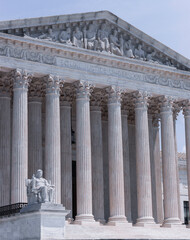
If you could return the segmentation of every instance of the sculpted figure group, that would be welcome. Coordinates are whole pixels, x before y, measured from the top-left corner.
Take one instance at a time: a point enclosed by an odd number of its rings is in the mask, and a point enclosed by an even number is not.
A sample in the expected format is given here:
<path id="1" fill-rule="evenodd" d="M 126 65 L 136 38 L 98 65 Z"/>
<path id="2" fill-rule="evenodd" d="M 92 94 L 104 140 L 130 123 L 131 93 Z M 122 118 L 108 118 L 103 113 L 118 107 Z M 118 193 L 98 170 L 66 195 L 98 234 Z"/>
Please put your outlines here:
<path id="1" fill-rule="evenodd" d="M 40 34 L 31 34 L 27 31 L 24 35 L 24 37 L 31 38 L 44 39 L 42 40 L 52 41 L 80 48 L 83 48 L 96 51 L 108 53 L 120 56 L 124 56 L 130 58 L 134 58 L 146 61 L 154 62 L 158 63 L 167 64 L 160 61 L 155 50 L 147 51 L 142 43 L 133 39 L 128 35 L 128 36 L 119 29 L 114 28 L 109 23 L 103 23 L 99 24 L 96 22 L 91 23 L 81 26 L 76 24 L 74 27 L 68 26 L 63 30 L 57 30 L 50 28 L 45 32 Z M 170 62 L 168 60 L 167 65 L 170 65 Z"/>

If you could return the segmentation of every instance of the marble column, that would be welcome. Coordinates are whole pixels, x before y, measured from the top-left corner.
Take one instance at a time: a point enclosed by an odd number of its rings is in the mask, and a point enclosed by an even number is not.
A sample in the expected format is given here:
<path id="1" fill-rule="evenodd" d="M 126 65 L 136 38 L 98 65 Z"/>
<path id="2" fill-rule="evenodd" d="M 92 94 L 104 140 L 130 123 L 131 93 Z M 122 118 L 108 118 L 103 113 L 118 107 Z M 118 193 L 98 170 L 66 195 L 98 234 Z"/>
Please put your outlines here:
<path id="1" fill-rule="evenodd" d="M 163 176 L 163 181 L 164 203 L 164 218 L 163 227 L 170 227 L 181 224 L 180 220 L 178 216 L 178 205 L 177 186 L 176 169 L 175 148 L 174 131 L 173 124 L 172 99 L 169 97 L 163 97 L 159 100 L 161 100 L 161 110 L 160 108 L 161 116 L 161 127 L 162 149 L 162 154 Z"/>
<path id="2" fill-rule="evenodd" d="M 153 124 L 152 129 L 153 139 L 152 137 L 153 143 L 153 150 L 152 148 L 153 154 L 154 168 L 155 186 L 155 192 L 156 210 L 156 215 L 155 222 L 161 224 L 163 221 L 163 206 L 162 187 L 162 172 L 161 163 L 160 148 L 160 144 L 159 127 L 158 116 L 157 116 L 153 118 Z"/>
<path id="3" fill-rule="evenodd" d="M 186 153 L 187 169 L 187 174 L 188 190 L 188 198 L 190 203 L 190 100 L 186 100 L 184 103 L 183 110 L 183 112 L 185 120 L 185 131 L 186 147 Z M 190 228 L 190 221 L 187 227 Z M 189 215 L 190 213 L 190 207 L 189 209 Z"/>
<path id="4" fill-rule="evenodd" d="M 89 100 L 91 89 L 91 85 L 87 82 L 83 81 L 79 81 L 75 83 L 76 91 L 76 153 L 77 175 L 77 214 L 75 222 L 79 224 L 83 224 L 86 222 L 94 222 L 94 217 L 92 213 L 92 176 L 91 153 L 91 142 L 90 119 L 90 109 Z"/>
<path id="5" fill-rule="evenodd" d="M 29 116 L 28 121 L 28 152 L 29 150 L 28 159 L 28 177 L 31 178 L 34 173 L 39 169 L 43 169 L 42 158 L 42 98 L 39 96 L 30 96 L 28 102 L 28 112 Z"/>
<path id="6" fill-rule="evenodd" d="M 106 222 L 107 222 L 110 215 L 110 211 L 109 206 L 110 206 L 109 195 L 109 170 L 108 165 L 109 167 L 108 154 L 108 122 L 107 109 L 102 109 L 102 138 L 103 156 L 103 173 L 104 191 L 104 217 Z"/>
<path id="7" fill-rule="evenodd" d="M 10 162 L 11 154 L 11 108 L 10 110 L 11 99 L 9 89 L 9 85 L 5 92 L 3 88 L 0 91 L 0 142 L 0 192 L 0 206 L 9 205 L 10 203 L 10 191 L 11 181 L 10 183 L 11 175 L 10 177 L 11 169 L 11 160 Z"/>
<path id="8" fill-rule="evenodd" d="M 136 162 L 137 184 L 137 190 L 138 212 L 138 217 L 137 221 L 136 226 L 144 226 L 149 225 L 155 223 L 153 218 L 152 205 L 151 177 L 150 159 L 149 140 L 148 120 L 147 111 L 147 103 L 148 97 L 146 92 L 137 92 L 134 94 L 135 100 L 135 122 L 136 156 Z"/>
<path id="9" fill-rule="evenodd" d="M 50 75 L 46 78 L 46 85 L 47 83 L 46 90 L 46 123 L 45 128 L 46 126 L 45 135 L 45 177 L 46 179 L 51 181 L 51 184 L 55 185 L 55 197 L 54 202 L 59 204 L 60 202 L 61 204 L 61 160 L 60 137 L 60 85 L 60 81 L 59 77 Z"/>
<path id="10" fill-rule="evenodd" d="M 121 109 L 121 92 L 119 88 L 114 87 L 110 87 L 107 89 L 108 95 L 108 147 L 109 169 L 109 182 L 110 204 L 110 211 L 109 224 L 116 225 L 119 223 L 127 223 L 125 212 L 124 186 L 124 178 L 123 155 L 122 132 Z"/>
<path id="11" fill-rule="evenodd" d="M 91 138 L 92 160 L 92 196 L 93 212 L 95 220 L 100 222 L 103 223 L 105 222 L 104 217 L 104 191 L 103 170 L 103 157 L 102 136 L 102 126 L 100 101 L 97 100 L 99 99 L 94 99 L 94 101 L 91 101 L 92 106 L 90 108 L 91 130 Z"/>
<path id="12" fill-rule="evenodd" d="M 122 122 L 122 132 L 123 150 L 123 156 L 124 174 L 124 184 L 125 202 L 125 214 L 127 218 L 127 219 L 130 223 L 132 221 L 131 216 L 131 201 L 130 182 L 130 172 L 129 153 L 129 148 L 128 129 L 128 115 L 127 110 L 122 110 L 121 114 Z"/>
<path id="13" fill-rule="evenodd" d="M 155 220 L 155 222 L 161 224 L 163 221 L 163 214 L 162 201 L 163 203 L 162 194 L 162 185 L 161 176 L 162 170 L 161 165 L 160 148 L 159 129 L 158 116 L 155 115 L 153 109 L 149 115 L 148 114 L 149 128 L 149 137 L 150 155 L 151 175 L 152 195 L 153 216 Z"/>
<path id="14" fill-rule="evenodd" d="M 67 218 L 72 217 L 72 152 L 71 131 L 71 102 L 64 98 L 63 100 L 61 97 L 61 107 L 60 111 L 61 115 L 61 201 L 64 206 L 71 211 Z"/>
<path id="15" fill-rule="evenodd" d="M 24 71 L 20 70 L 15 70 L 13 78 L 13 104 L 12 137 L 12 158 L 11 181 L 11 204 L 22 202 L 27 202 L 26 189 L 25 185 L 25 181 L 28 177 L 28 104 L 27 100 L 29 80 L 31 76 Z"/>
<path id="16" fill-rule="evenodd" d="M 176 167 L 176 172 L 177 186 L 178 202 L 178 216 L 181 221 L 183 221 L 183 219 L 181 215 L 181 209 L 180 192 L 180 187 L 179 174 L 178 157 L 177 145 L 176 128 L 176 124 L 177 116 L 180 110 L 182 110 L 176 105 L 178 104 L 175 104 L 173 113 L 173 117 L 174 131 L 174 137 L 175 147 L 175 151 Z"/>

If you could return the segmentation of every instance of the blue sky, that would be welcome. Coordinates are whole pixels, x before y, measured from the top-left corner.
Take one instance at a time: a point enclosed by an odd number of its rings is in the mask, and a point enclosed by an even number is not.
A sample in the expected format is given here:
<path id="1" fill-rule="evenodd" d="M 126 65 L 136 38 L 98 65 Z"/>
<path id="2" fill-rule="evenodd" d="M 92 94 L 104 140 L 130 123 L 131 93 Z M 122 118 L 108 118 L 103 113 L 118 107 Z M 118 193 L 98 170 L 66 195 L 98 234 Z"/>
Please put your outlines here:
<path id="1" fill-rule="evenodd" d="M 113 1 L 105 0 L 40 0 L 0 0 L 0 21 L 23 18 L 27 18 L 57 15 L 104 10 L 108 10 L 158 40 L 186 57 L 190 59 L 190 0 L 117 0 Z M 184 151 L 185 142 L 184 135 L 184 122 L 183 117 L 180 113 L 177 123 L 177 129 L 178 151 Z"/>

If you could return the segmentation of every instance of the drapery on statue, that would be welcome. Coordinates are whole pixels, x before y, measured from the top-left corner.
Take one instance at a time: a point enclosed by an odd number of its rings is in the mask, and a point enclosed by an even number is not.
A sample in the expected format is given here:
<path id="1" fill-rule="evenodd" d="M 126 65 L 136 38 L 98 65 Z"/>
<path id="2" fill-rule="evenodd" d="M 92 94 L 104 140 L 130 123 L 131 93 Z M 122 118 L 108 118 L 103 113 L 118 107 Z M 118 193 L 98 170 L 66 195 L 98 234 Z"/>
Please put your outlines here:
<path id="1" fill-rule="evenodd" d="M 26 182 L 27 192 L 28 204 L 39 203 L 49 202 L 53 202 L 54 198 L 54 190 L 55 186 L 53 185 L 44 178 L 41 176 L 43 176 L 43 172 L 40 168 L 39 171 L 38 169 L 34 175 L 33 173 L 32 179 L 27 179 Z"/>

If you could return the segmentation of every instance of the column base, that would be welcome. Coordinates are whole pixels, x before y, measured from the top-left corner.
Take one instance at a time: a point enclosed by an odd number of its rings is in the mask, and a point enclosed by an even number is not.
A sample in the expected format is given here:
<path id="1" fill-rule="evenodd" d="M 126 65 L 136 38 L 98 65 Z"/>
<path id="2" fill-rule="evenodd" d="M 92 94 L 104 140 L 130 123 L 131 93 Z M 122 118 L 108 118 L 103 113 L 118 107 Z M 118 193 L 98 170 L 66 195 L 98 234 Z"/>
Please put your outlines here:
<path id="1" fill-rule="evenodd" d="M 175 227 L 176 229 L 176 227 L 179 228 L 177 227 L 181 228 L 185 228 L 185 225 L 182 225 L 182 223 L 179 218 L 167 218 L 169 219 L 165 219 L 162 225 L 162 227 L 171 228 Z"/>
<path id="2" fill-rule="evenodd" d="M 74 224 L 83 225 L 100 225 L 100 223 L 95 221 L 94 218 L 95 217 L 91 214 L 80 214 L 82 215 L 77 215 L 74 222 L 73 222 Z"/>
<path id="3" fill-rule="evenodd" d="M 190 222 L 187 226 L 186 224 L 186 228 L 190 228 Z M 184 226 L 183 224 L 182 226 Z"/>
<path id="4" fill-rule="evenodd" d="M 132 224 L 128 222 L 125 216 L 112 216 L 114 217 L 110 217 L 108 222 L 107 225 L 110 226 L 119 226 L 132 227 Z"/>
<path id="5" fill-rule="evenodd" d="M 151 217 L 141 217 L 143 218 L 138 218 L 136 224 L 134 224 L 134 226 L 141 227 L 156 227 L 161 226 L 156 224 L 155 225 L 154 219 Z"/>
<path id="6" fill-rule="evenodd" d="M 97 219 L 96 221 L 100 223 L 101 225 L 105 225 L 106 223 L 105 219 Z"/>

